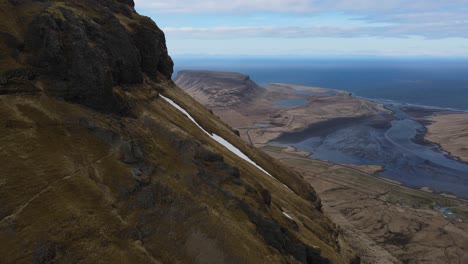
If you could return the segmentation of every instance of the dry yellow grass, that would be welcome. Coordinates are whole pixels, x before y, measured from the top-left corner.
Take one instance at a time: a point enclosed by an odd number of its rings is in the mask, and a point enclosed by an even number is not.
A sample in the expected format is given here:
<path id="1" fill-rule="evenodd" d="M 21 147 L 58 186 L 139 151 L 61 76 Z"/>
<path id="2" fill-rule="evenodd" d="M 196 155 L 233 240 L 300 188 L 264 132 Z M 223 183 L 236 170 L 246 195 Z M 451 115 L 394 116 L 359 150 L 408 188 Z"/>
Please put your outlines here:
<path id="1" fill-rule="evenodd" d="M 468 114 L 464 113 L 460 113 L 456 114 L 453 113 L 449 114 L 435 114 L 430 119 L 433 123 L 428 126 L 428 132 L 425 138 L 430 141 L 438 144 L 445 150 L 464 161 L 468 163 Z"/>
<path id="2" fill-rule="evenodd" d="M 110 116 L 42 95 L 4 95 L 0 97 L 0 163 L 0 201 L 2 205 L 0 212 L 0 263 L 31 262 L 41 259 L 52 259 L 65 263 L 80 261 L 107 263 L 193 263 L 194 259 L 201 263 L 213 263 L 220 259 L 251 263 L 284 263 L 284 258 L 259 235 L 256 227 L 236 201 L 241 200 L 255 211 L 285 227 L 290 235 L 311 246 L 320 248 L 324 256 L 340 264 L 343 260 L 334 241 L 334 225 L 314 208 L 314 204 L 304 198 L 312 191 L 301 179 L 263 153 L 248 146 L 217 118 L 179 89 L 168 82 L 124 91 L 115 90 L 135 106 L 136 118 Z M 163 100 L 154 97 L 154 90 L 149 86 L 155 86 L 190 112 L 207 129 L 221 135 L 241 149 L 279 180 L 267 176 L 210 139 L 177 110 Z M 201 161 L 194 157 L 201 149 L 221 153 L 226 163 L 240 169 L 241 186 L 222 179 L 226 172 L 218 165 Z M 143 163 L 133 164 L 122 162 L 122 143 L 137 141 L 145 156 Z M 135 166 L 154 166 L 144 178 L 137 179 L 133 175 Z M 272 196 L 272 206 L 266 209 L 259 192 L 267 188 Z M 213 183 L 206 183 L 198 174 L 207 173 Z M 294 224 L 283 215 L 284 210 L 294 218 Z M 283 183 L 295 191 L 287 190 Z M 290 261 L 294 261 L 291 256 L 285 256 Z M 188 148 L 180 149 L 186 143 Z"/>

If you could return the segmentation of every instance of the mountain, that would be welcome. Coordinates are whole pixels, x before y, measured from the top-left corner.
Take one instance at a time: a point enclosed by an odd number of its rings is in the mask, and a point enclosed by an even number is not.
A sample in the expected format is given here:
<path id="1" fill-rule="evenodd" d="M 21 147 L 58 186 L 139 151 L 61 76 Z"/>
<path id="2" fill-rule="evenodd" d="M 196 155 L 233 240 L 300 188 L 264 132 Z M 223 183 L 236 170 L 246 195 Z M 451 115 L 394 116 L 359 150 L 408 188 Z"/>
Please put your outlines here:
<path id="1" fill-rule="evenodd" d="M 180 87 L 184 87 L 184 90 L 192 96 L 196 100 L 203 103 L 206 106 L 211 109 L 215 109 L 231 107 L 250 102 L 253 98 L 261 96 L 266 92 L 264 88 L 259 86 L 247 76 L 239 73 L 227 72 L 203 71 L 183 70 L 185 71 L 179 71 L 173 81 Z"/>
<path id="2" fill-rule="evenodd" d="M 321 203 L 312 187 L 297 173 L 279 164 L 269 156 L 245 143 L 224 123 L 174 84 L 171 78 L 173 63 L 168 54 L 163 33 L 152 20 L 135 12 L 133 0 L 0 0 L 0 47 L 0 227 L 0 263 L 343 263 L 357 259 L 340 238 L 342 233 L 321 211 Z"/>

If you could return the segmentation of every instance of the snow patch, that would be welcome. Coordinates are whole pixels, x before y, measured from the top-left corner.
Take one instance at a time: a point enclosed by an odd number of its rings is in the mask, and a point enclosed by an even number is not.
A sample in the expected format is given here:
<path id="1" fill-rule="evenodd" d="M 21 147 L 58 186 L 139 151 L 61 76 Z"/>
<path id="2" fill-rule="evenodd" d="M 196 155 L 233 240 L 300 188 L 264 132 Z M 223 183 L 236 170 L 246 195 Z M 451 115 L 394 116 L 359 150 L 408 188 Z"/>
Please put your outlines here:
<path id="1" fill-rule="evenodd" d="M 223 138 L 213 133 L 213 134 L 208 133 L 202 126 L 198 124 L 194 118 L 184 109 L 170 99 L 162 95 L 159 96 L 169 103 L 185 115 L 199 128 L 206 134 L 212 138 L 214 140 L 242 159 L 248 162 L 264 173 L 271 177 L 275 179 L 271 174 L 258 165 L 241 151 L 229 142 Z M 289 189 L 286 185 L 283 184 L 285 187 Z"/>
<path id="2" fill-rule="evenodd" d="M 282 212 L 285 216 L 291 220 L 294 220 L 291 216 L 284 212 Z"/>

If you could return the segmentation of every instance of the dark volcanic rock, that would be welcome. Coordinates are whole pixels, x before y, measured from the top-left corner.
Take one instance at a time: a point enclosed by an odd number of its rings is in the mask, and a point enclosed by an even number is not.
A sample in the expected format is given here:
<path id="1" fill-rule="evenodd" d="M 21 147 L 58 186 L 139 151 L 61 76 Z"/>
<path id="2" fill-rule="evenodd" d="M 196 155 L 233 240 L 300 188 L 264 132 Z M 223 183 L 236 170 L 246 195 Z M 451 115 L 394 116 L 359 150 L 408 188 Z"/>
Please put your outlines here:
<path id="1" fill-rule="evenodd" d="M 143 82 L 143 73 L 156 81 L 162 78 L 171 79 L 173 64 L 167 53 L 164 34 L 151 19 L 140 16 L 133 10 L 134 2 L 130 0 L 106 0 L 102 1 L 92 0 L 74 0 L 58 5 L 58 1 L 39 1 L 44 3 L 43 8 L 38 9 L 27 29 L 24 44 L 20 44 L 10 33 L 2 33 L 3 41 L 12 54 L 15 46 L 21 46 L 20 52 L 24 55 L 10 54 L 12 58 L 26 57 L 21 61 L 38 73 L 34 78 L 46 81 L 46 93 L 94 108 L 106 112 L 122 112 L 125 107 L 113 93 L 113 87 L 121 85 L 139 84 Z M 13 82 L 10 71 L 1 71 L 0 75 L 2 84 Z M 20 6 L 34 5 L 36 1 L 9 1 Z"/>
<path id="2" fill-rule="evenodd" d="M 130 6 L 133 7 L 135 6 L 135 4 L 133 0 L 118 0 L 116 1 Z"/>
<path id="3" fill-rule="evenodd" d="M 10 3 L 14 5 L 20 5 L 25 3 L 29 3 L 34 1 L 39 2 L 46 2 L 50 0 L 9 0 Z"/>
<path id="4" fill-rule="evenodd" d="M 49 263 L 53 263 L 58 251 L 60 250 L 60 246 L 56 243 L 51 241 L 46 241 L 37 244 L 34 254 L 34 263 L 41 264 Z"/>
<path id="5" fill-rule="evenodd" d="M 271 204 L 271 198 L 272 200 L 270 192 L 266 189 L 263 189 L 261 193 L 264 203 L 268 206 L 272 205 Z"/>
<path id="6" fill-rule="evenodd" d="M 165 38 L 164 34 L 151 19 L 146 17 L 141 19 L 141 24 L 134 28 L 135 33 L 133 36 L 135 45 L 137 46 L 140 52 L 142 70 L 150 76 L 155 76 L 157 72 L 161 73 L 167 78 L 171 78 L 173 71 L 173 63 L 171 58 L 167 54 L 167 48 L 165 42 Z"/>
<path id="7" fill-rule="evenodd" d="M 202 160 L 206 162 L 220 162 L 224 161 L 224 157 L 223 156 L 219 154 L 208 150 L 204 148 L 201 148 L 199 147 L 195 156 L 196 159 L 198 160 Z"/>
<path id="8" fill-rule="evenodd" d="M 138 144 L 134 141 L 129 141 L 131 142 L 126 142 L 122 144 L 121 148 L 122 156 L 122 161 L 125 163 L 130 164 L 137 163 L 143 161 L 144 157 L 144 156 L 143 152 Z"/>
<path id="9" fill-rule="evenodd" d="M 290 231 L 279 224 L 273 219 L 267 218 L 256 212 L 244 202 L 240 201 L 240 208 L 246 213 L 249 218 L 256 226 L 256 230 L 263 238 L 265 242 L 283 254 L 291 255 L 298 261 L 301 263 L 313 264 L 327 264 L 331 262 L 320 255 L 320 250 L 305 244 L 290 233 Z"/>

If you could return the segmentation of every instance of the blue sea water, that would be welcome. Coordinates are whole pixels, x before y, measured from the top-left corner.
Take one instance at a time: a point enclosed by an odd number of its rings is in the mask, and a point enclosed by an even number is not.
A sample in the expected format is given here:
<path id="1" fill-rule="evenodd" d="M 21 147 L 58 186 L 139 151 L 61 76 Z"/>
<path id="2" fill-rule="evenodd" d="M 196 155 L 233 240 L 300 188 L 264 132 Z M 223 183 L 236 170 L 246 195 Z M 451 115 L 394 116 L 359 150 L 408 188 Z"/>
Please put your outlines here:
<path id="1" fill-rule="evenodd" d="M 468 110 L 468 59 L 394 59 L 382 58 L 322 59 L 284 58 L 175 58 L 175 70 L 204 70 L 233 71 L 250 75 L 251 79 L 261 85 L 278 82 L 283 83 L 330 88 L 348 91 L 357 96 L 373 99 L 384 99 L 398 102 L 463 110 Z"/>

